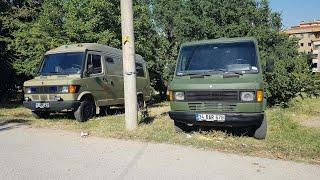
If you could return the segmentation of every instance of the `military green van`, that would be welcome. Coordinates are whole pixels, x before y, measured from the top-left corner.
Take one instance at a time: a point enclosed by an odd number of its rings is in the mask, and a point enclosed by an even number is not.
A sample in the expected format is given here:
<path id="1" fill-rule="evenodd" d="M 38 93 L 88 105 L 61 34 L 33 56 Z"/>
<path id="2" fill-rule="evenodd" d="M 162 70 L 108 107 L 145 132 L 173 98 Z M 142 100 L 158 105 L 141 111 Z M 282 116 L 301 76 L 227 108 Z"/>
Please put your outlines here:
<path id="1" fill-rule="evenodd" d="M 264 86 L 260 58 L 256 40 L 252 38 L 235 38 L 233 39 L 224 39 L 210 40 L 186 43 L 181 46 L 174 77 L 168 88 L 169 92 L 171 109 L 169 113 L 170 117 L 174 120 L 175 127 L 177 131 L 188 131 L 193 126 L 206 126 L 233 127 L 249 129 L 251 134 L 258 139 L 265 139 L 267 131 L 267 120 L 265 112 L 266 101 L 264 95 Z"/>
<path id="2" fill-rule="evenodd" d="M 45 54 L 37 74 L 35 78 L 24 83 L 24 89 L 25 97 L 24 106 L 32 110 L 32 114 L 37 118 L 48 118 L 51 113 L 60 112 L 66 112 L 72 115 L 79 121 L 85 121 L 91 118 L 98 113 L 107 114 L 111 106 L 124 106 L 123 70 L 122 51 L 108 46 L 94 43 L 85 43 L 81 44 L 65 45 L 49 51 Z M 150 100 L 150 83 L 149 76 L 145 61 L 140 55 L 136 55 L 136 65 L 137 87 L 138 105 L 141 107 L 145 105 L 145 102 Z"/>

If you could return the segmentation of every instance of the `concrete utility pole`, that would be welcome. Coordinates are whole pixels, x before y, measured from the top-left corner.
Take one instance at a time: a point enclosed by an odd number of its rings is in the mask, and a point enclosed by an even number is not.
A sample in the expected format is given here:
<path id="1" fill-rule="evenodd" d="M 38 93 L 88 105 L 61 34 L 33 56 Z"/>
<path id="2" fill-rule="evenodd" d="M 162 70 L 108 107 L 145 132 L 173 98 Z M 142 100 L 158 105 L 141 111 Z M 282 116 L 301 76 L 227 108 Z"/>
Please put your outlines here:
<path id="1" fill-rule="evenodd" d="M 121 8 L 122 34 L 123 58 L 124 87 L 125 109 L 125 121 L 127 130 L 134 130 L 137 126 L 137 115 L 138 117 L 137 108 L 137 102 L 136 83 L 136 79 L 135 56 L 134 40 L 133 19 L 133 4 L 132 0 L 121 0 L 121 5 L 120 3 Z"/>

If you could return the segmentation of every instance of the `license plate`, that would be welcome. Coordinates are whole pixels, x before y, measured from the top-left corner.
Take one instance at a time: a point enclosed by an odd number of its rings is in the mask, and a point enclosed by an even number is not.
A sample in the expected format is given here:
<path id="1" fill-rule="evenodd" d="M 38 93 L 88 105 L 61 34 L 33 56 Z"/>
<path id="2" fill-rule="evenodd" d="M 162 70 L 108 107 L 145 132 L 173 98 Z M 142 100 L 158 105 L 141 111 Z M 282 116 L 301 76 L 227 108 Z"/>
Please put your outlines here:
<path id="1" fill-rule="evenodd" d="M 36 108 L 44 109 L 45 108 L 49 108 L 50 107 L 49 103 L 36 103 Z"/>
<path id="2" fill-rule="evenodd" d="M 196 114 L 196 120 L 199 121 L 204 121 L 219 122 L 225 122 L 225 115 L 213 114 Z"/>

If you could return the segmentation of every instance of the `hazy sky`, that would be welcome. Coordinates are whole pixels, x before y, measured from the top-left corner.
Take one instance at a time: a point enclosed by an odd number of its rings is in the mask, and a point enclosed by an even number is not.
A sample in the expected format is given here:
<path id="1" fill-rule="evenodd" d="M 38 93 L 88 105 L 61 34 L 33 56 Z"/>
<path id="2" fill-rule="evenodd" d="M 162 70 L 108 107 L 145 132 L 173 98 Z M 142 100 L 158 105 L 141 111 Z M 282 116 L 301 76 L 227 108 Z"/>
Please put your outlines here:
<path id="1" fill-rule="evenodd" d="M 272 9 L 278 12 L 281 12 L 283 21 L 284 28 L 287 28 L 298 24 L 302 21 L 307 21 L 320 20 L 320 0 L 269 0 L 271 5 Z"/>

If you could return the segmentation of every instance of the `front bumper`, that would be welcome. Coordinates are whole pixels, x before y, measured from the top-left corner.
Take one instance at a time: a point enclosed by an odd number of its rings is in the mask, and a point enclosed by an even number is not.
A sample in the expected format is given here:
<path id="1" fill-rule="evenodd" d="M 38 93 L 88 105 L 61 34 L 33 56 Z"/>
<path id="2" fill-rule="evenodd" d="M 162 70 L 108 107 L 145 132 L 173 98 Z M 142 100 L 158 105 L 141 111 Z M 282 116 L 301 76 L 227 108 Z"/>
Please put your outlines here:
<path id="1" fill-rule="evenodd" d="M 259 127 L 261 124 L 264 118 L 264 113 L 216 113 L 218 114 L 222 114 L 226 116 L 225 122 L 216 122 L 200 121 L 196 121 L 196 113 L 192 112 L 191 112 L 170 111 L 169 114 L 170 118 L 176 121 L 190 125 L 212 126 L 223 127 L 247 127 L 254 126 Z"/>
<path id="2" fill-rule="evenodd" d="M 47 101 L 43 102 L 29 101 L 24 101 L 23 103 L 24 107 L 25 107 L 34 111 L 58 111 L 69 110 L 73 110 L 73 111 L 77 109 L 80 105 L 80 101 Z M 49 103 L 49 108 L 36 108 L 36 103 Z"/>

